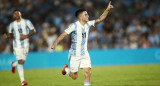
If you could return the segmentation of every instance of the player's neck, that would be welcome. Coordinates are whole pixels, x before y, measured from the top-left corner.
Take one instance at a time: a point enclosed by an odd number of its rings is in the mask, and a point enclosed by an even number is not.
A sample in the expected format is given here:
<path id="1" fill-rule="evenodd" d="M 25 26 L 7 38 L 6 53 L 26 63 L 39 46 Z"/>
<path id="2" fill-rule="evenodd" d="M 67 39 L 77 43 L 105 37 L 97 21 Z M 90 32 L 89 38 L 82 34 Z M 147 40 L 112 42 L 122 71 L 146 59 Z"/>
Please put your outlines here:
<path id="1" fill-rule="evenodd" d="M 86 22 L 82 20 L 78 20 L 82 26 L 84 26 Z"/>
<path id="2" fill-rule="evenodd" d="M 21 17 L 20 19 L 18 19 L 15 21 L 20 22 L 21 21 Z"/>

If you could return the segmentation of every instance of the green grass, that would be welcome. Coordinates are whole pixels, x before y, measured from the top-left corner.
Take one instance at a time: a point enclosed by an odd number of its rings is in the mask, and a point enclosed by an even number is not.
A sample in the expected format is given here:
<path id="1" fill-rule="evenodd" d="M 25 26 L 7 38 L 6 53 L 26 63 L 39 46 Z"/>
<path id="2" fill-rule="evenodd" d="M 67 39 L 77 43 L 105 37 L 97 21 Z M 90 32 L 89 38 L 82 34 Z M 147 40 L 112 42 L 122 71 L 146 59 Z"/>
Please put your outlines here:
<path id="1" fill-rule="evenodd" d="M 91 79 L 91 86 L 160 86 L 160 64 L 152 64 L 148 65 L 132 65 L 114 66 L 108 66 L 94 67 L 92 68 Z M 65 76 L 61 75 L 61 68 L 55 68 L 51 69 L 28 69 L 24 70 L 25 74 L 25 80 L 30 84 L 27 86 L 83 86 L 83 83 L 84 77 L 81 69 L 79 69 L 79 76 L 77 80 L 73 80 L 69 77 L 66 74 Z M 20 80 L 17 72 L 17 70 L 15 74 L 12 74 L 11 71 L 0 71 L 0 86 L 21 86 L 20 84 Z"/>

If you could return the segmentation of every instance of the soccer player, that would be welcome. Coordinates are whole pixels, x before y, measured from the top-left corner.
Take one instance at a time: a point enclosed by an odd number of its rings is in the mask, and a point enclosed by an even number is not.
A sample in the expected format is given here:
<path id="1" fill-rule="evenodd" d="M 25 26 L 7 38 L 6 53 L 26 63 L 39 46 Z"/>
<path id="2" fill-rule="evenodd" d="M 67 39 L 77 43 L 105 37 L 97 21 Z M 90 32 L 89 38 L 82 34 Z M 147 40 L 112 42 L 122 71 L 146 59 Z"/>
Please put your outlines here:
<path id="1" fill-rule="evenodd" d="M 21 85 L 23 86 L 27 85 L 27 83 L 24 79 L 23 65 L 26 59 L 27 54 L 29 50 L 29 40 L 28 38 L 37 32 L 35 31 L 34 27 L 30 21 L 31 20 L 23 19 L 21 16 L 21 14 L 19 10 L 14 10 L 13 17 L 16 20 L 12 22 L 11 22 L 8 29 L 8 34 L 3 34 L 2 38 L 5 39 L 10 38 L 14 38 L 13 42 L 13 46 L 14 54 L 17 60 L 17 62 L 11 62 L 12 72 L 13 73 L 15 73 L 15 69 L 16 71 L 15 67 L 17 66 L 18 73 L 21 81 Z"/>
<path id="2" fill-rule="evenodd" d="M 87 50 L 87 43 L 89 30 L 91 26 L 96 26 L 94 25 L 98 24 L 104 20 L 107 16 L 111 8 L 113 8 L 113 5 L 112 7 L 111 2 L 109 2 L 109 4 L 107 8 L 99 18 L 95 20 L 90 21 L 88 20 L 89 16 L 86 10 L 84 9 L 78 9 L 75 13 L 75 15 L 78 20 L 70 25 L 69 26 L 58 38 L 53 44 L 51 48 L 54 49 L 55 49 L 56 46 L 66 35 L 71 34 L 71 47 L 69 51 L 69 59 L 70 67 L 69 69 L 67 64 L 65 64 L 63 69 L 62 71 L 62 74 L 65 75 L 67 73 L 73 80 L 77 79 L 78 75 L 78 68 L 81 68 L 83 71 L 85 78 L 84 82 L 84 86 L 90 86 L 90 76 L 91 64 L 90 57 Z"/>

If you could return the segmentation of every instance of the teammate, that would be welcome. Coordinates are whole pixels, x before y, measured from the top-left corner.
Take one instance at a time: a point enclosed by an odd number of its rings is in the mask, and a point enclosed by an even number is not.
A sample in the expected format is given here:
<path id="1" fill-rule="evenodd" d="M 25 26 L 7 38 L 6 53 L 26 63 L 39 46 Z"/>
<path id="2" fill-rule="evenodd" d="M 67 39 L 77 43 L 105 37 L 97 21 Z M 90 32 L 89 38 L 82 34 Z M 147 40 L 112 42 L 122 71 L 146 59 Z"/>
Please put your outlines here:
<path id="1" fill-rule="evenodd" d="M 24 79 L 23 65 L 26 59 L 27 54 L 29 49 L 29 40 L 28 38 L 37 32 L 35 31 L 34 27 L 30 21 L 31 20 L 23 19 L 21 16 L 21 14 L 19 10 L 15 10 L 13 14 L 13 19 L 14 17 L 15 21 L 11 22 L 9 26 L 8 33 L 9 34 L 3 34 L 2 38 L 4 39 L 9 38 L 14 38 L 13 42 L 13 46 L 14 54 L 17 60 L 17 62 L 11 62 L 12 72 L 13 73 L 15 73 L 15 69 L 16 71 L 15 67 L 17 66 L 17 68 L 21 82 L 22 86 L 28 85 L 27 84 L 27 83 Z"/>
<path id="2" fill-rule="evenodd" d="M 111 3 L 110 1 L 109 4 L 107 8 L 104 12 L 98 19 L 90 21 L 88 19 L 89 17 L 87 11 L 84 9 L 78 9 L 75 13 L 76 18 L 78 18 L 78 21 L 71 24 L 58 38 L 54 43 L 51 48 L 54 49 L 55 49 L 56 46 L 66 35 L 71 34 L 71 47 L 69 51 L 69 59 L 70 67 L 69 69 L 67 64 L 65 64 L 63 69 L 62 71 L 62 74 L 65 75 L 67 73 L 73 80 L 77 79 L 78 75 L 78 68 L 80 67 L 83 71 L 85 78 L 84 82 L 84 86 L 90 86 L 90 76 L 91 64 L 90 57 L 88 53 L 87 47 L 87 43 L 89 30 L 91 26 L 95 26 L 97 24 L 101 22 L 105 19 L 109 12 L 111 8 L 113 8 L 113 5 L 112 7 Z"/>

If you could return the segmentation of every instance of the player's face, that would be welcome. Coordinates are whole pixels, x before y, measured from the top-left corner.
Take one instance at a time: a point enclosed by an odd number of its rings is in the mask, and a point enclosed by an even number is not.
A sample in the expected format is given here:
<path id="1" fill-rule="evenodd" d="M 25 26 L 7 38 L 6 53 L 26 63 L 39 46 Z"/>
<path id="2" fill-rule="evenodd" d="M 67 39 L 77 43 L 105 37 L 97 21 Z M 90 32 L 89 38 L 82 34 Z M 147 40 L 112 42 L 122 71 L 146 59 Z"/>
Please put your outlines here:
<path id="1" fill-rule="evenodd" d="M 19 11 L 15 11 L 13 14 L 13 18 L 17 20 L 20 19 L 20 15 Z"/>
<path id="2" fill-rule="evenodd" d="M 83 11 L 85 12 L 81 12 L 83 13 L 80 15 L 82 20 L 86 22 L 88 22 L 89 15 L 88 15 L 87 11 Z"/>

